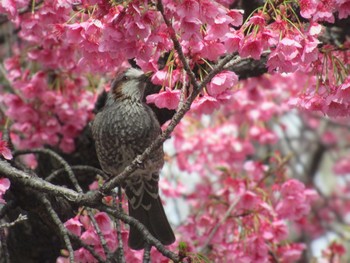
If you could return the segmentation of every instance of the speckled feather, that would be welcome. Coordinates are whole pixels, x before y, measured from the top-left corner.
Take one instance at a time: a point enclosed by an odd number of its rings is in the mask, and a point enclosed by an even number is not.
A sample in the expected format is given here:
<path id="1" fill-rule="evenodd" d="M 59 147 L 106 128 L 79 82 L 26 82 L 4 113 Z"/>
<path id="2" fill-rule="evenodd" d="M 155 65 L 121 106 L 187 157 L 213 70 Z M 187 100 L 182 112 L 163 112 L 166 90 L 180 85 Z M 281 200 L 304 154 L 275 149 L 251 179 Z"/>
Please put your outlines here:
<path id="1" fill-rule="evenodd" d="M 128 100 L 124 100 L 104 108 L 96 117 L 93 123 L 93 135 L 96 139 L 96 148 L 103 170 L 112 175 L 120 173 L 135 157 L 143 152 L 157 137 L 161 131 L 159 124 L 150 108 L 146 105 L 140 102 L 131 102 Z M 158 151 L 151 156 L 152 163 L 148 163 L 148 167 L 144 167 L 149 171 L 159 171 L 163 165 L 163 151 L 161 147 Z"/>
<path id="2" fill-rule="evenodd" d="M 93 124 L 93 135 L 96 140 L 96 149 L 102 169 L 107 173 L 111 175 L 117 175 L 125 169 L 137 155 L 141 154 L 157 137 L 161 131 L 159 124 L 150 108 L 145 104 L 136 101 L 131 102 L 128 98 L 112 105 L 108 106 L 101 112 L 97 114 Z M 159 171 L 162 167 L 164 162 L 163 156 L 164 156 L 162 148 L 160 148 L 152 154 L 150 159 L 143 164 L 144 169 L 135 172 L 125 184 L 134 195 L 128 195 L 131 204 L 135 208 L 141 204 L 146 208 L 150 204 L 142 204 L 141 202 L 143 190 L 146 190 L 157 199 L 158 191 L 158 187 L 152 187 L 146 182 L 151 182 L 158 181 Z"/>
<path id="3" fill-rule="evenodd" d="M 111 91 L 108 94 L 106 105 L 96 116 L 92 126 L 92 131 L 95 142 L 97 154 L 102 168 L 105 172 L 111 176 L 116 176 L 128 166 L 136 156 L 142 153 L 157 137 L 161 133 L 161 129 L 154 113 L 146 104 L 141 101 L 145 86 L 145 80 L 141 71 L 133 69 L 130 69 L 121 75 L 113 82 Z M 168 222 L 158 195 L 158 188 L 159 172 L 164 163 L 164 155 L 163 150 L 161 147 L 153 153 L 148 160 L 127 179 L 122 185 L 125 190 L 129 203 L 129 214 L 142 222 L 155 237 L 159 239 L 162 243 L 167 245 L 173 243 L 175 238 Z M 130 228 L 129 246 L 134 249 L 140 249 L 144 247 L 145 243 L 136 229 Z"/>

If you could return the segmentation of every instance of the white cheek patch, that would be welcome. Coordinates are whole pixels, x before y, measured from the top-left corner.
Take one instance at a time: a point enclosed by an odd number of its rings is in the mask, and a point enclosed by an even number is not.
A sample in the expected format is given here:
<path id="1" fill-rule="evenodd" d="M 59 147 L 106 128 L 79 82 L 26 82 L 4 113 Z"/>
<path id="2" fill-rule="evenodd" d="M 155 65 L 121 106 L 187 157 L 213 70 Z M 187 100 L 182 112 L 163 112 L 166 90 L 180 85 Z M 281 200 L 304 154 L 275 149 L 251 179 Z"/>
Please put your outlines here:
<path id="1" fill-rule="evenodd" d="M 129 79 L 138 78 L 142 76 L 144 74 L 143 71 L 139 70 L 140 69 L 131 68 L 126 71 L 125 76 L 127 76 Z"/>
<path id="2" fill-rule="evenodd" d="M 123 94 L 128 97 L 134 98 L 138 98 L 137 99 L 142 97 L 142 86 L 143 84 L 138 82 L 137 80 L 131 80 L 123 84 Z"/>

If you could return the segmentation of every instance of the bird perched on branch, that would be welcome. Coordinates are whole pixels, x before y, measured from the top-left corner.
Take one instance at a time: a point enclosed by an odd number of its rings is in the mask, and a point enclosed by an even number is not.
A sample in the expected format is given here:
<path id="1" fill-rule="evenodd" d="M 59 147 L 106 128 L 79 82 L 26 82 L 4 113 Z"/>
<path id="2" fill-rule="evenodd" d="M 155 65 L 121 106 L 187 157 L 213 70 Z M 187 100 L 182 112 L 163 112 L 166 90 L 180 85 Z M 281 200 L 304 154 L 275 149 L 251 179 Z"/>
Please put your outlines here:
<path id="1" fill-rule="evenodd" d="M 95 142 L 98 159 L 103 170 L 111 176 L 116 176 L 121 172 L 156 139 L 161 132 L 160 126 L 153 111 L 142 101 L 148 77 L 141 70 L 130 68 L 120 75 L 113 81 L 111 89 L 107 95 L 106 103 L 104 107 L 96 116 L 92 125 L 92 132 Z M 152 153 L 150 157 L 135 170 L 122 184 L 128 199 L 129 211 L 129 215 L 135 218 L 145 225 L 152 235 L 165 245 L 171 245 L 175 240 L 173 232 L 165 214 L 158 192 L 158 187 L 159 173 L 164 163 L 164 155 L 162 146 Z M 136 250 L 145 248 L 146 243 L 142 235 L 136 228 L 131 226 L 128 243 L 131 248 Z"/>

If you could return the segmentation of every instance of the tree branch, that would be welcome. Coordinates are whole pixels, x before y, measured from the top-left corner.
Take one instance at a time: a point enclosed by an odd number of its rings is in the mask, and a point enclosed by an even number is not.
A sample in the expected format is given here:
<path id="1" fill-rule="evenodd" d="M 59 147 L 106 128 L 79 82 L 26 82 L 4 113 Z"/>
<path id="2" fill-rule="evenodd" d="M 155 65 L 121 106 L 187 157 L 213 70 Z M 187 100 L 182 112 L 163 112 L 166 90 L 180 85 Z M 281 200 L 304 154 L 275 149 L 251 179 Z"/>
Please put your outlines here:
<path id="1" fill-rule="evenodd" d="M 112 254 L 113 255 L 110 251 L 108 247 L 105 239 L 95 218 L 91 210 L 92 209 L 87 209 L 88 213 L 88 215 L 91 221 L 93 226 L 94 226 L 96 233 L 97 234 L 99 238 L 104 252 L 106 257 L 108 263 L 111 259 Z"/>
<path id="2" fill-rule="evenodd" d="M 15 220 L 13 222 L 0 224 L 0 229 L 7 228 L 11 227 L 17 224 L 18 223 L 20 223 L 27 220 L 28 219 L 26 215 L 19 214 L 18 218 Z"/>
<path id="3" fill-rule="evenodd" d="M 12 180 L 14 180 L 20 183 L 24 186 L 27 186 L 38 191 L 50 194 L 59 196 L 67 199 L 75 203 L 79 203 L 83 200 L 87 201 L 86 196 L 78 193 L 77 192 L 67 188 L 51 184 L 40 178 L 31 176 L 29 174 L 11 166 L 7 161 L 0 160 L 0 174 Z"/>
<path id="4" fill-rule="evenodd" d="M 151 254 L 150 254 L 152 246 L 148 244 L 146 244 L 144 251 L 143 259 L 143 263 L 150 263 Z"/>
<path id="5" fill-rule="evenodd" d="M 117 253 L 119 263 L 125 263 L 125 259 L 123 247 L 123 243 L 121 229 L 121 220 L 117 219 L 115 221 L 117 233 L 118 243 Z M 118 193 L 117 191 L 118 200 L 118 204 L 116 201 L 115 191 L 113 197 L 114 202 L 112 204 L 115 210 L 120 211 L 118 212 L 123 213 L 122 202 L 122 192 L 121 187 L 118 187 Z"/>
<path id="6" fill-rule="evenodd" d="M 64 187 L 53 185 L 35 176 L 30 176 L 26 173 L 13 167 L 7 162 L 0 160 L 0 174 L 5 176 L 22 184 L 23 186 L 27 186 L 34 190 L 58 196 L 63 197 L 76 204 L 81 206 L 86 205 L 90 207 L 96 208 L 106 212 L 121 220 L 126 223 L 136 227 L 143 235 L 148 242 L 155 247 L 165 256 L 171 259 L 175 262 L 179 262 L 179 257 L 175 254 L 167 249 L 156 239 L 148 231 L 139 221 L 113 208 L 102 205 L 101 200 L 102 196 L 97 193 L 99 192 L 89 192 L 82 194 L 80 194 Z M 58 222 L 56 219 L 56 223 L 58 226 Z M 49 211 L 47 207 L 45 209 Z"/>
<path id="7" fill-rule="evenodd" d="M 57 160 L 63 167 L 63 168 L 67 173 L 70 180 L 76 189 L 79 193 L 82 193 L 83 191 L 79 184 L 71 167 L 62 157 L 55 152 L 49 149 L 39 148 L 41 149 L 22 150 L 18 150 L 13 153 L 14 157 L 18 156 L 19 155 L 35 153 L 38 154 L 45 154 L 50 156 Z"/>
<path id="8" fill-rule="evenodd" d="M 201 253 L 205 254 L 209 251 L 208 250 L 210 243 L 214 237 L 218 230 L 220 226 L 224 224 L 227 219 L 231 214 L 233 210 L 239 202 L 240 198 L 237 198 L 230 206 L 223 217 L 222 218 L 214 227 L 209 235 L 207 240 L 206 242 L 201 249 Z"/>
<path id="9" fill-rule="evenodd" d="M 3 228 L 1 229 L 0 230 L 0 254 L 2 259 L 4 263 L 10 263 L 10 257 L 7 244 L 5 229 Z"/>
<path id="10" fill-rule="evenodd" d="M 174 261 L 175 262 L 179 262 L 180 260 L 179 256 L 171 251 L 165 248 L 165 247 L 160 241 L 153 237 L 144 225 L 134 218 L 126 214 L 107 206 L 103 205 L 102 205 L 97 208 L 101 211 L 104 211 L 113 216 L 132 226 L 137 228 L 137 230 L 141 232 L 147 243 L 155 247 L 162 254 L 166 257 Z"/>
<path id="11" fill-rule="evenodd" d="M 69 259 L 70 263 L 74 263 L 74 253 L 72 245 L 67 230 L 61 221 L 59 217 L 52 207 L 50 201 L 44 196 L 39 196 L 39 194 L 36 195 L 36 196 L 44 206 L 51 218 L 58 228 L 62 237 L 63 237 L 64 242 L 69 253 Z"/>

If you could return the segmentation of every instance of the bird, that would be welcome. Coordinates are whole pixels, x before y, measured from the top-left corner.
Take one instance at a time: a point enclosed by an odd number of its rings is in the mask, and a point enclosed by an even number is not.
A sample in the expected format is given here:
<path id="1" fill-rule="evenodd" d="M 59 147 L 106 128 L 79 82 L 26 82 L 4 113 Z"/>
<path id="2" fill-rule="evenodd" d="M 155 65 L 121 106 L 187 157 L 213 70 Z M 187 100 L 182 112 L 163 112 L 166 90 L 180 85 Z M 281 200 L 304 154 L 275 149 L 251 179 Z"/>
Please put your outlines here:
<path id="1" fill-rule="evenodd" d="M 91 127 L 97 155 L 100 164 L 103 171 L 110 176 L 116 176 L 126 168 L 138 155 L 142 154 L 161 133 L 161 128 L 156 116 L 152 110 L 144 101 L 144 92 L 149 78 L 149 74 L 145 74 L 142 70 L 134 68 L 129 68 L 117 76 L 112 83 L 104 107 L 96 114 Z M 164 210 L 159 194 L 159 186 L 158 188 L 159 175 L 164 163 L 164 156 L 163 147 L 161 146 L 150 155 L 149 159 L 142 163 L 137 168 L 121 185 L 124 190 L 128 200 L 128 211 L 130 216 L 138 220 L 147 228 L 150 233 L 164 245 L 169 245 L 175 242 L 175 237 Z M 139 230 L 130 225 L 128 244 L 131 249 L 138 250 L 144 249 L 147 244 Z"/>

